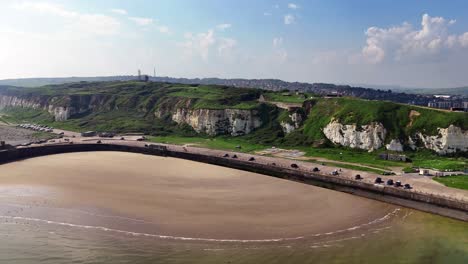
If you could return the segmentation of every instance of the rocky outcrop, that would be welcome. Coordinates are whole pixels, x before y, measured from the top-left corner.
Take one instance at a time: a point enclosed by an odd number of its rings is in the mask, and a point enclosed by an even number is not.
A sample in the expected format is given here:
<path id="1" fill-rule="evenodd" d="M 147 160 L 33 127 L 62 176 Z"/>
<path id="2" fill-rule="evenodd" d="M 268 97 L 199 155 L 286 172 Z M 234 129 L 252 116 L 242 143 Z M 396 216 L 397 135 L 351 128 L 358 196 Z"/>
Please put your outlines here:
<path id="1" fill-rule="evenodd" d="M 366 150 L 371 151 L 378 149 L 383 146 L 385 139 L 386 134 L 386 130 L 381 123 L 373 123 L 366 125 L 358 127 L 354 124 L 350 125 L 344 125 L 333 119 L 323 130 L 324 135 L 333 143 L 352 148 L 357 148 Z"/>
<path id="2" fill-rule="evenodd" d="M 97 95 L 70 96 L 45 98 L 39 97 L 21 97 L 6 95 L 0 95 L 0 110 L 10 107 L 30 108 L 47 111 L 54 116 L 55 121 L 66 121 L 73 115 L 87 112 L 97 108 L 101 107 L 107 98 Z"/>
<path id="3" fill-rule="evenodd" d="M 197 109 L 179 108 L 172 111 L 171 119 L 180 124 L 189 124 L 197 133 L 205 133 L 213 136 L 226 134 L 236 136 L 248 134 L 263 124 L 258 114 L 257 110 L 225 109 Z M 166 113 L 157 111 L 155 116 L 160 117 Z"/>
<path id="4" fill-rule="evenodd" d="M 443 155 L 458 152 L 468 152 L 468 131 L 464 131 L 459 127 L 451 125 L 447 128 L 438 128 L 438 134 L 434 136 L 424 135 L 421 133 L 416 134 L 422 142 L 425 148 L 433 150 L 439 154 Z"/>
<path id="5" fill-rule="evenodd" d="M 32 100 L 25 98 L 15 97 L 17 96 L 0 95 L 0 109 L 3 109 L 9 107 L 16 107 L 29 108 L 38 109 L 43 107 L 43 106 L 39 100 Z"/>
<path id="6" fill-rule="evenodd" d="M 392 139 L 389 144 L 386 145 L 386 149 L 392 151 L 402 152 L 403 150 L 403 144 L 399 141 L 401 140 L 396 139 Z"/>
<path id="7" fill-rule="evenodd" d="M 293 112 L 288 114 L 290 115 L 288 116 L 289 120 L 287 121 L 281 121 L 280 124 L 282 128 L 284 133 L 288 134 L 299 128 L 302 125 L 303 121 L 303 117 L 301 113 L 299 112 Z"/>

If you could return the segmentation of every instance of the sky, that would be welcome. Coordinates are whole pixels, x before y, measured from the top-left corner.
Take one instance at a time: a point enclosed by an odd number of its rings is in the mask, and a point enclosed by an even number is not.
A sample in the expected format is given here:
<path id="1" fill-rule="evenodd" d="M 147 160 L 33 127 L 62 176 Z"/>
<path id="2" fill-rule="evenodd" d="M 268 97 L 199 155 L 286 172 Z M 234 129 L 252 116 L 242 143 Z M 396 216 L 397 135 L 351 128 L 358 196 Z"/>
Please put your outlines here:
<path id="1" fill-rule="evenodd" d="M 0 78 L 136 75 L 138 69 L 149 75 L 165 76 L 193 78 L 197 77 L 242 78 L 271 78 L 291 81 L 348 84 L 386 85 L 434 88 L 468 86 L 468 1 L 462 0 L 355 0 L 296 0 L 292 1 L 242 0 L 100 0 L 0 0 Z"/>

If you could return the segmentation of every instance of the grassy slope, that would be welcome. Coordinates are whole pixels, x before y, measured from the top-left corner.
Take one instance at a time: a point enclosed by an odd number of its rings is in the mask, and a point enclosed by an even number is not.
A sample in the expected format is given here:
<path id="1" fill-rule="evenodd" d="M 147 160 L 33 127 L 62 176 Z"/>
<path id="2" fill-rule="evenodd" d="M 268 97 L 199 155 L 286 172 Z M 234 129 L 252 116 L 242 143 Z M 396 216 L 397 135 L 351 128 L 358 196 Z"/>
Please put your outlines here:
<path id="1" fill-rule="evenodd" d="M 126 132 L 144 132 L 159 137 L 155 140 L 165 140 L 171 143 L 191 143 L 195 141 L 206 147 L 225 149 L 233 149 L 237 145 L 243 146 L 243 151 L 251 151 L 275 145 L 287 148 L 302 149 L 309 157 L 321 157 L 329 159 L 373 166 L 383 169 L 394 166 L 403 167 L 411 165 L 406 163 L 380 160 L 374 153 L 331 146 L 327 148 L 312 148 L 311 146 L 316 140 L 325 140 L 321 130 L 333 117 L 344 123 L 368 124 L 370 122 L 382 122 L 389 130 L 389 138 L 399 137 L 403 138 L 410 133 L 419 130 L 434 133 L 435 127 L 446 127 L 452 123 L 467 129 L 467 115 L 462 113 L 450 113 L 379 101 L 369 101 L 349 98 L 315 99 L 305 102 L 313 106 L 303 127 L 288 135 L 284 134 L 279 124 L 281 120 L 290 121 L 286 111 L 272 108 L 258 103 L 257 99 L 261 91 L 254 89 L 243 89 L 218 86 L 131 82 L 106 82 L 104 83 L 78 83 L 36 88 L 0 88 L 0 92 L 26 96 L 36 96 L 45 95 L 58 98 L 53 104 L 70 103 L 64 95 L 73 98 L 70 100 L 86 100 L 91 95 L 98 95 L 105 98 L 103 108 L 95 113 L 88 113 L 64 122 L 54 122 L 52 117 L 46 112 L 27 109 L 5 109 L 8 116 L 3 119 L 12 122 L 32 121 L 57 127 L 77 131 L 92 130 Z M 175 107 L 173 106 L 218 109 L 223 108 L 260 109 L 265 125 L 253 133 L 242 137 L 233 138 L 227 137 L 208 138 L 197 134 L 188 126 L 180 126 L 166 119 L 154 118 L 154 111 L 161 107 Z M 407 154 L 414 160 L 412 165 L 445 169 L 458 169 L 463 167 L 467 159 L 440 157 L 428 152 L 411 152 Z M 266 96 L 268 100 L 286 101 L 298 99 L 293 96 L 284 96 L 279 93 L 267 92 Z M 410 110 L 417 110 L 421 115 L 414 119 L 412 127 L 408 127 Z"/>
<path id="2" fill-rule="evenodd" d="M 433 178 L 434 180 L 443 184 L 446 186 L 454 188 L 463 189 L 468 190 L 468 175 L 455 175 L 457 176 L 453 176 L 435 177 Z"/>
<path id="3" fill-rule="evenodd" d="M 452 124 L 461 127 L 466 131 L 468 128 L 468 115 L 465 113 L 454 113 L 435 110 L 383 101 L 367 101 L 359 99 L 347 98 L 338 98 L 334 99 L 324 99 L 312 101 L 313 106 L 304 126 L 303 133 L 306 137 L 312 140 L 319 140 L 324 138 L 321 129 L 333 119 L 345 124 L 356 124 L 359 126 L 368 124 L 372 122 L 381 122 L 388 131 L 387 139 L 399 138 L 406 141 L 408 135 L 412 135 L 417 132 L 434 135 L 437 133 L 437 128 L 441 127 L 445 128 Z M 412 109 L 420 113 L 420 115 L 414 118 L 411 126 L 409 125 L 411 121 L 409 116 Z"/>

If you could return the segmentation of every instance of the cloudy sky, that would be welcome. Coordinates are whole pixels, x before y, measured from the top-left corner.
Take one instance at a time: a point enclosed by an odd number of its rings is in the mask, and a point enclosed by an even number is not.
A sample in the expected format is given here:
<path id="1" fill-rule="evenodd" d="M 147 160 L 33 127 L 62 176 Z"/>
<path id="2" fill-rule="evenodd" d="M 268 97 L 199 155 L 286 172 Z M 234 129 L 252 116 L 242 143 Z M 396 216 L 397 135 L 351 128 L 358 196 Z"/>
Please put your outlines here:
<path id="1" fill-rule="evenodd" d="M 258 0 L 121 0 L 38 0 L 32 1 L 0 0 L 0 78 L 86 76 L 123 75 L 136 74 L 138 68 L 151 75 L 155 66 L 158 76 L 244 78 L 275 78 L 292 81 L 395 85 L 421 87 L 451 87 L 468 85 L 468 0 L 437 1 L 432 0 L 361 0 L 357 1 L 319 0 L 276 1 Z"/>

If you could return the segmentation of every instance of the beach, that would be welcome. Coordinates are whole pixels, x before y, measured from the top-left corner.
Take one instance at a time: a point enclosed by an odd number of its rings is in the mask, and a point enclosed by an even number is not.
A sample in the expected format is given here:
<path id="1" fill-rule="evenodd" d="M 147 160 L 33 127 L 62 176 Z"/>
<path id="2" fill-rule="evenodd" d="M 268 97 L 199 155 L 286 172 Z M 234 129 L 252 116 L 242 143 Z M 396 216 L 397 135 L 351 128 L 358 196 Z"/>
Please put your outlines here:
<path id="1" fill-rule="evenodd" d="M 465 263 L 468 258 L 466 228 L 467 223 L 326 189 L 263 175 L 185 160 L 122 152 L 81 152 L 32 158 L 0 165 L 0 263 L 111 263 L 318 263 L 393 263 L 397 262 L 416 263 Z"/>
<path id="2" fill-rule="evenodd" d="M 225 239 L 265 239 L 290 238 L 347 228 L 371 221 L 384 215 L 393 210 L 395 206 L 320 188 L 252 173 L 184 160 L 127 153 L 108 152 L 98 153 L 91 152 L 55 155 L 30 159 L 2 165 L 0 182 L 1 186 L 28 186 L 32 188 L 47 189 L 50 195 L 46 197 L 36 197 L 45 201 L 49 206 L 73 208 L 90 208 L 122 216 L 137 217 L 157 224 L 157 232 L 165 235 Z M 28 202 L 35 197 L 27 197 Z"/>

